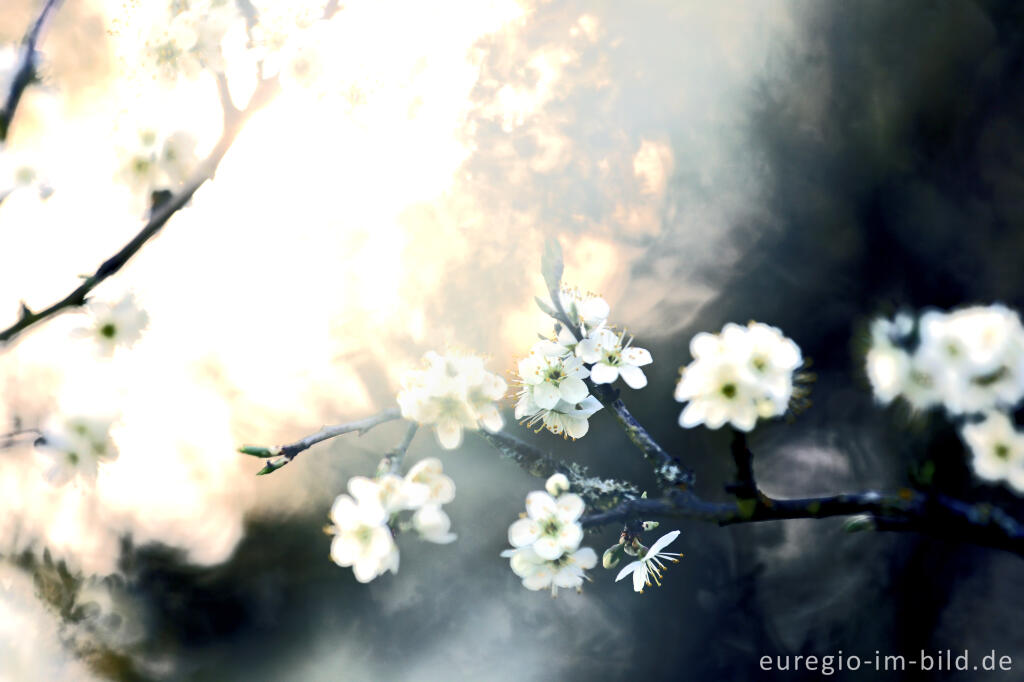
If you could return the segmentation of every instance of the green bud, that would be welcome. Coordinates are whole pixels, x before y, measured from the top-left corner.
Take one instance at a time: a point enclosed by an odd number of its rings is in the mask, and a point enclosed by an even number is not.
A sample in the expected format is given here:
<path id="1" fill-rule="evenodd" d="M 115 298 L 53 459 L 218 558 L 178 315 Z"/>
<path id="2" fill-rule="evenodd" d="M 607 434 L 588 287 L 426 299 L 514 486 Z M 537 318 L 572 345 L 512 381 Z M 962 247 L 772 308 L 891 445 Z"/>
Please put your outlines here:
<path id="1" fill-rule="evenodd" d="M 625 552 L 625 547 L 621 544 L 615 544 L 604 551 L 602 558 L 602 564 L 605 569 L 609 569 L 613 568 L 620 563 L 622 557 Z"/>
<path id="2" fill-rule="evenodd" d="M 280 457 L 280 458 L 268 461 L 265 465 L 256 475 L 264 475 L 269 474 L 286 465 L 290 460 L 285 457 Z"/>
<path id="3" fill-rule="evenodd" d="M 257 457 L 265 458 L 274 457 L 280 454 L 281 448 L 276 446 L 270 448 L 259 446 L 244 446 L 238 449 L 238 452 Z"/>

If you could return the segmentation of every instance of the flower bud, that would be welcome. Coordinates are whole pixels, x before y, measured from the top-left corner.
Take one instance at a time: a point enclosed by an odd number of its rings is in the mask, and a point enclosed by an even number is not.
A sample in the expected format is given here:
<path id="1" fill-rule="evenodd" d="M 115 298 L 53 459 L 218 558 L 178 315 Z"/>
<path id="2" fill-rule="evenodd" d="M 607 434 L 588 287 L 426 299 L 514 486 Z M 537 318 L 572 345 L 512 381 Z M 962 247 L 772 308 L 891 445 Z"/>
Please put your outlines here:
<path id="1" fill-rule="evenodd" d="M 656 529 L 660 524 L 656 521 L 645 521 L 641 524 L 644 531 L 650 531 Z"/>
<path id="2" fill-rule="evenodd" d="M 621 544 L 615 544 L 607 549 L 603 554 L 602 559 L 602 564 L 605 569 L 609 569 L 613 568 L 619 564 L 626 548 Z"/>
<path id="3" fill-rule="evenodd" d="M 568 479 L 563 473 L 556 473 L 547 479 L 545 486 L 548 493 L 554 497 L 556 497 L 569 490 L 570 486 Z"/>

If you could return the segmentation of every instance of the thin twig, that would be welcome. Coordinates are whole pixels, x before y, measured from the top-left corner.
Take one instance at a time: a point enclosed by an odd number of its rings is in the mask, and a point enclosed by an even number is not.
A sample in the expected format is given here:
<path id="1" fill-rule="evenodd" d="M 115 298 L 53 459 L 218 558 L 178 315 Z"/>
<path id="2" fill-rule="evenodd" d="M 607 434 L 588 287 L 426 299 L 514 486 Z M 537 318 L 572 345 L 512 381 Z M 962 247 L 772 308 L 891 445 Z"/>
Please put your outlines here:
<path id="1" fill-rule="evenodd" d="M 271 458 L 256 475 L 264 475 L 275 471 L 290 462 L 300 453 L 316 444 L 348 433 L 357 432 L 362 435 L 378 425 L 402 418 L 399 408 L 390 408 L 380 413 L 364 419 L 323 428 L 319 431 L 296 442 L 282 446 L 271 447 L 255 446 L 244 446 L 238 449 L 241 453 L 263 458 Z"/>
<path id="2" fill-rule="evenodd" d="M 68 309 L 84 306 L 88 295 L 102 282 L 119 271 L 150 240 L 157 235 L 170 218 L 179 210 L 187 204 L 199 187 L 214 176 L 218 165 L 238 134 L 243 124 L 249 116 L 269 102 L 278 87 L 276 79 L 261 81 L 245 111 L 225 109 L 225 125 L 220 139 L 207 159 L 202 162 L 199 173 L 184 189 L 173 195 L 152 212 L 149 220 L 141 230 L 115 254 L 102 263 L 96 271 L 65 297 L 39 312 L 33 312 L 23 304 L 18 321 L 0 333 L 0 345 L 6 344 L 28 328 Z"/>
<path id="3" fill-rule="evenodd" d="M 45 25 L 59 3 L 59 0 L 46 0 L 44 5 L 38 17 L 23 38 L 19 61 L 14 71 L 5 102 L 0 110 L 0 142 L 6 141 L 13 118 L 23 93 L 36 77 L 37 59 L 37 46 Z"/>
<path id="4" fill-rule="evenodd" d="M 397 474 L 400 473 L 402 462 L 419 428 L 419 424 L 411 421 L 402 441 L 385 457 L 385 462 L 388 469 Z"/>

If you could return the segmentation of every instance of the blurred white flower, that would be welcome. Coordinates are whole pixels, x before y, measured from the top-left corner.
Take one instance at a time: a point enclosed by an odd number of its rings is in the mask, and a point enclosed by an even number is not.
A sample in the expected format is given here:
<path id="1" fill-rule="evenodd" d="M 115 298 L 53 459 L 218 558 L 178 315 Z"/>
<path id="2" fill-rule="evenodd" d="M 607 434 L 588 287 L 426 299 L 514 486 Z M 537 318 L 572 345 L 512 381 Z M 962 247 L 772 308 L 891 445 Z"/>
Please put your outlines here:
<path id="1" fill-rule="evenodd" d="M 485 370 L 483 359 L 476 356 L 452 354 L 444 356 L 429 351 L 425 356 L 427 367 L 421 370 L 411 370 L 402 377 L 402 389 L 396 397 L 403 416 L 422 425 L 434 425 L 439 442 L 448 450 L 459 446 L 464 429 L 475 430 L 479 424 L 491 431 L 501 430 L 503 421 L 495 403 L 503 397 L 507 387 L 501 378 Z"/>
<path id="2" fill-rule="evenodd" d="M 446 544 L 455 540 L 457 536 L 450 532 L 450 519 L 438 504 L 426 504 L 417 510 L 413 515 L 412 520 L 413 526 L 423 539 L 430 542 L 441 544 Z"/>
<path id="3" fill-rule="evenodd" d="M 455 497 L 456 489 L 454 481 L 443 473 L 443 464 L 438 458 L 425 458 L 414 465 L 405 475 L 406 480 L 415 483 L 425 485 L 428 491 L 427 503 L 443 505 L 452 502 Z"/>
<path id="4" fill-rule="evenodd" d="M 1000 412 L 993 412 L 986 415 L 983 421 L 963 426 L 961 432 L 972 453 L 972 466 L 975 472 L 980 478 L 991 481 L 1006 481 L 1018 492 L 1024 492 L 1024 434 L 1017 431 L 1007 415 Z"/>
<path id="5" fill-rule="evenodd" d="M 583 531 L 578 521 L 585 508 L 584 502 L 578 495 L 571 493 L 562 494 L 556 499 L 544 491 L 532 491 L 526 498 L 526 517 L 518 520 L 509 527 L 508 538 L 511 545 L 516 548 L 531 547 L 543 559 L 554 560 L 566 553 L 575 550 L 583 538 Z"/>
<path id="6" fill-rule="evenodd" d="M 156 189 L 176 190 L 183 186 L 197 166 L 199 162 L 196 152 L 196 140 L 192 135 L 184 131 L 177 131 L 163 138 L 153 131 L 146 129 L 131 139 L 130 143 L 119 145 L 126 160 L 119 173 L 118 179 L 131 188 L 134 193 L 145 195 Z"/>
<path id="7" fill-rule="evenodd" d="M 46 474 L 47 479 L 54 485 L 64 485 L 76 477 L 86 480 L 95 480 L 101 463 L 115 460 L 118 454 L 109 434 L 114 419 L 105 417 L 89 417 L 81 416 L 61 420 L 53 419 L 41 430 L 42 435 L 36 441 L 37 449 L 53 461 Z"/>
<path id="8" fill-rule="evenodd" d="M 388 473 L 375 480 L 360 476 L 350 478 L 347 485 L 349 493 L 361 505 L 380 506 L 388 515 L 400 511 L 417 509 L 427 502 L 430 496 L 430 489 L 424 484 L 408 480 L 397 475 Z"/>
<path id="9" fill-rule="evenodd" d="M 148 314 L 139 307 L 132 294 L 128 294 L 117 304 L 90 301 L 87 307 L 92 319 L 91 325 L 86 328 L 79 328 L 74 331 L 75 336 L 92 338 L 97 344 L 101 354 L 109 357 L 117 346 L 130 347 L 140 338 L 149 321 Z"/>
<path id="10" fill-rule="evenodd" d="M 330 517 L 334 524 L 331 530 L 334 536 L 330 551 L 331 559 L 341 567 L 351 567 L 358 582 L 366 583 L 388 571 L 397 573 L 399 562 L 399 553 L 387 521 L 387 514 L 383 507 L 368 500 L 362 500 L 357 504 L 353 498 L 344 494 L 337 497 L 330 511 Z"/>
<path id="11" fill-rule="evenodd" d="M 186 3 L 172 2 L 167 23 L 162 22 L 153 26 L 146 41 L 144 58 L 163 79 L 173 81 L 181 75 L 194 80 L 204 68 L 223 73 L 225 68 L 221 45 L 222 40 L 234 23 L 245 21 L 233 0 L 192 0 Z"/>
<path id="12" fill-rule="evenodd" d="M 667 570 L 667 566 L 662 561 L 678 562 L 678 557 L 682 554 L 665 552 L 663 550 L 680 535 L 680 531 L 676 530 L 668 533 L 657 540 L 643 555 L 640 559 L 625 566 L 616 577 L 616 583 L 632 573 L 634 590 L 642 593 L 645 586 L 650 586 L 652 578 L 659 587 L 661 583 L 662 571 Z"/>
<path id="13" fill-rule="evenodd" d="M 651 363 L 652 359 L 650 352 L 645 349 L 630 346 L 631 340 L 623 344 L 623 334 L 617 335 L 609 328 L 600 328 L 579 344 L 578 349 L 588 343 L 588 348 L 583 351 L 583 360 L 589 362 L 588 357 L 594 357 L 594 365 L 590 368 L 591 380 L 596 384 L 611 384 L 620 376 L 630 388 L 639 389 L 647 385 L 647 379 L 641 367 Z M 594 348 L 595 353 L 591 355 L 589 344 Z"/>
<path id="14" fill-rule="evenodd" d="M 552 596 L 556 598 L 558 588 L 574 588 L 580 592 L 586 572 L 597 564 L 597 555 L 591 547 L 583 547 L 571 552 L 566 553 L 553 560 L 545 559 L 536 553 L 532 546 L 522 548 L 505 550 L 500 555 L 505 558 L 509 558 L 512 571 L 522 579 L 522 583 L 527 589 L 535 591 L 550 587 Z"/>
<path id="15" fill-rule="evenodd" d="M 914 328 L 914 319 L 902 314 L 892 321 L 880 319 L 872 324 L 872 345 L 866 357 L 867 374 L 876 397 L 883 404 L 902 396 L 914 409 L 925 409 L 940 404 L 952 415 L 975 414 L 1017 404 L 1024 395 L 1024 329 L 1017 313 L 999 304 L 964 308 L 952 312 L 928 311 L 917 320 L 918 344 L 912 352 L 906 349 Z"/>
<path id="16" fill-rule="evenodd" d="M 794 371 L 803 363 L 799 347 L 774 327 L 754 322 L 744 327 L 730 323 L 725 325 L 720 334 L 699 333 L 691 340 L 690 349 L 694 359 L 684 370 L 675 390 L 675 400 L 689 403 L 679 417 L 680 427 L 689 428 L 702 424 L 715 430 L 728 422 L 738 430 L 751 431 L 758 419 L 784 415 L 794 391 Z"/>

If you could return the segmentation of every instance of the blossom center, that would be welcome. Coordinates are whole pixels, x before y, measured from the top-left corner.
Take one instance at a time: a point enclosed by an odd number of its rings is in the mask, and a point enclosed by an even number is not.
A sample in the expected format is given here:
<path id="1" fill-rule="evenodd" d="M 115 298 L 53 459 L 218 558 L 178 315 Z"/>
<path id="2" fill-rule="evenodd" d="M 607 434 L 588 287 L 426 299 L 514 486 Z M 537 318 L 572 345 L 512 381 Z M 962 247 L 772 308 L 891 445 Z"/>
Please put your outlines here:
<path id="1" fill-rule="evenodd" d="M 116 326 L 111 323 L 106 323 L 100 327 L 99 331 L 100 335 L 106 338 L 111 339 L 115 337 L 116 333 Z"/>
<path id="2" fill-rule="evenodd" d="M 721 388 L 721 392 L 727 399 L 731 399 L 735 397 L 737 393 L 737 386 L 733 383 L 725 383 Z"/>

